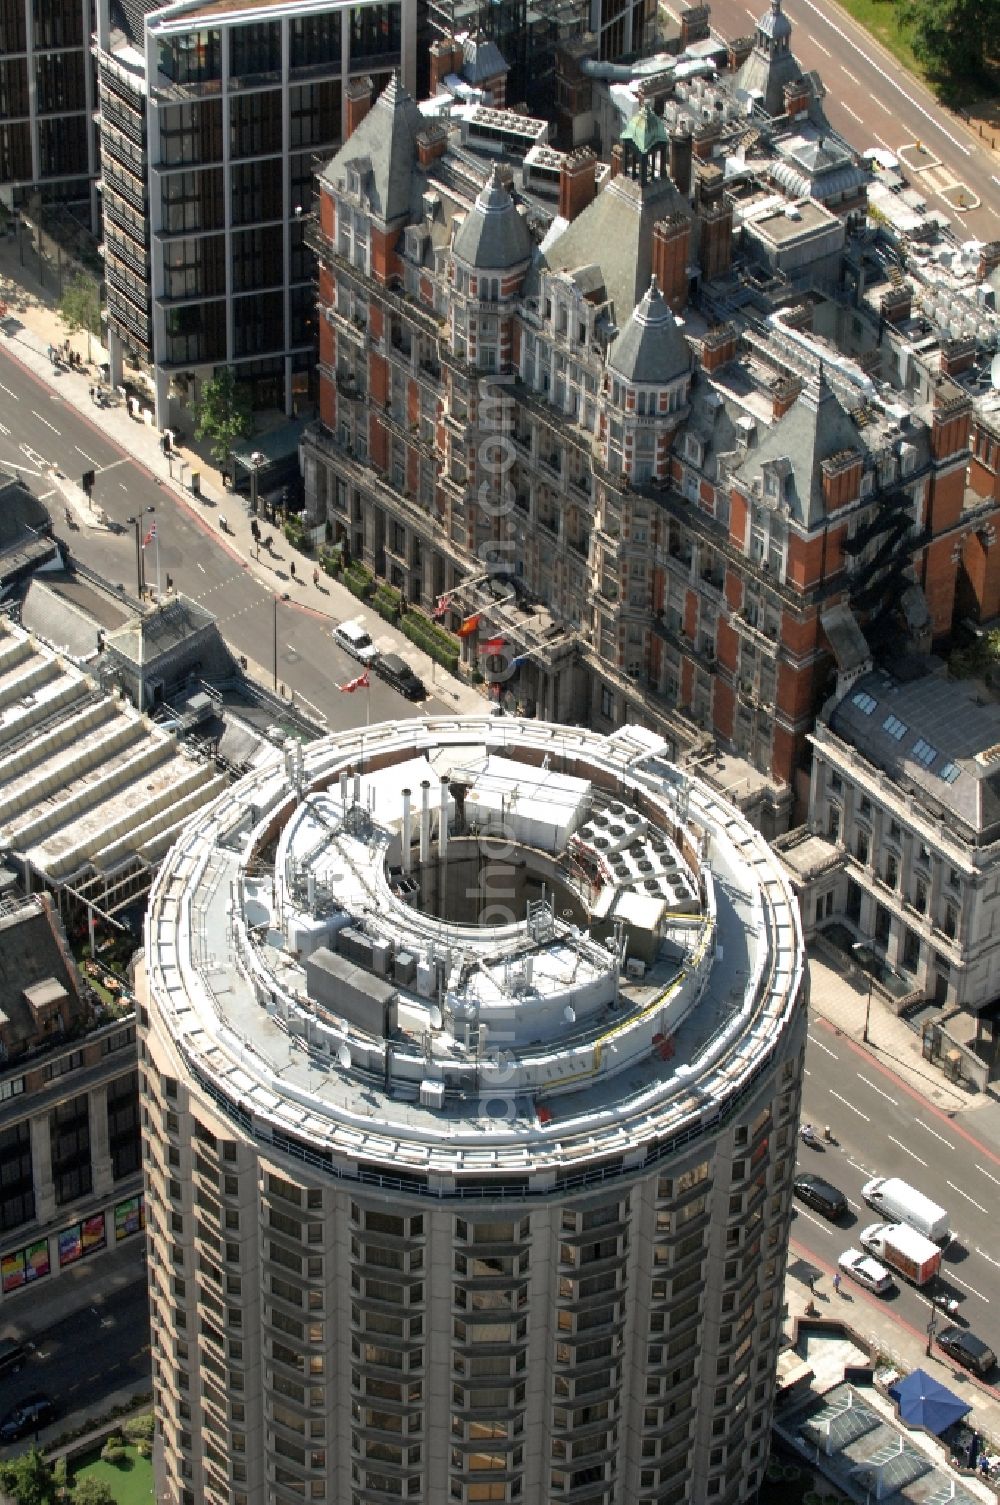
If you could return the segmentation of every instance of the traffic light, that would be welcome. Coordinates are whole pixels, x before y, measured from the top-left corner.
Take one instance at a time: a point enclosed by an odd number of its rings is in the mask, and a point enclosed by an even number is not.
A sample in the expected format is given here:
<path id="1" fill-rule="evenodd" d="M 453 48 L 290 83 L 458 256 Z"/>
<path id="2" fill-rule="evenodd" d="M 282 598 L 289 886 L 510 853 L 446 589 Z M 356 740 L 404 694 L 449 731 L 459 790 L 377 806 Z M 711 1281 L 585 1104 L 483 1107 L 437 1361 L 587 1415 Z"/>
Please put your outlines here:
<path id="1" fill-rule="evenodd" d="M 83 473 L 81 480 L 81 487 L 88 497 L 92 494 L 95 485 L 96 477 L 95 470 L 91 469 Z"/>

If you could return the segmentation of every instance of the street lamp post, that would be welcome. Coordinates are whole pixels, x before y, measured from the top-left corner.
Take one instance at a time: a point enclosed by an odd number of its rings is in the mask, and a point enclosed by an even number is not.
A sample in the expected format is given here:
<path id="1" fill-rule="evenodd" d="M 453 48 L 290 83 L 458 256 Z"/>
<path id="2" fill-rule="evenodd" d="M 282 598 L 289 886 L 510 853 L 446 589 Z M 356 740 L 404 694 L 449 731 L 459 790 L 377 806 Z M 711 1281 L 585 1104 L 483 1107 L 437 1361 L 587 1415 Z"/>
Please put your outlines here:
<path id="1" fill-rule="evenodd" d="M 930 1357 L 932 1353 L 933 1340 L 936 1334 L 936 1316 L 933 1303 L 930 1308 L 927 1329 L 926 1356 Z"/>
<path id="2" fill-rule="evenodd" d="M 250 454 L 249 461 L 251 491 L 250 498 L 250 510 L 251 516 L 256 516 L 258 511 L 258 474 L 261 466 L 266 463 L 266 457 L 260 450 L 255 450 Z"/>
<path id="3" fill-rule="evenodd" d="M 869 1031 L 873 989 L 873 973 L 870 967 L 866 968 L 868 979 L 868 988 L 865 1018 L 863 1032 L 863 1043 L 870 1043 L 870 1035 Z M 863 943 L 857 942 L 852 944 L 852 949 L 856 957 L 860 951 L 869 949 Z"/>
<path id="4" fill-rule="evenodd" d="M 143 519 L 146 514 L 151 515 L 155 513 L 155 505 L 140 509 L 137 515 L 128 517 L 126 521 L 134 526 L 136 547 L 137 588 L 140 601 L 144 599 L 145 589 L 145 583 L 142 540 L 142 529 Z"/>

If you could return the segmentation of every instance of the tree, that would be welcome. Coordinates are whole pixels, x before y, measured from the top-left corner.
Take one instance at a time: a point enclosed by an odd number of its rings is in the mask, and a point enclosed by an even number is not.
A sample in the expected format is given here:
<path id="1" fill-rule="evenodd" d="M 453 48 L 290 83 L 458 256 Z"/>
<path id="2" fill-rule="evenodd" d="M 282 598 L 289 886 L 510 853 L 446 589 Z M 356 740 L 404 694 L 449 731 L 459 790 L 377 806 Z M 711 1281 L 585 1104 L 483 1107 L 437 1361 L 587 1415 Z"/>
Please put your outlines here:
<path id="1" fill-rule="evenodd" d="M 987 47 L 992 46 L 1000 33 L 1000 0 L 906 0 L 900 11 L 899 22 L 911 30 L 913 53 L 933 77 L 955 83 L 985 80 L 987 73 Z"/>
<path id="2" fill-rule="evenodd" d="M 38 1449 L 34 1446 L 29 1452 L 13 1459 L 0 1463 L 0 1488 L 7 1492 L 20 1505 L 53 1505 L 55 1498 L 55 1486 L 49 1466 Z"/>
<path id="3" fill-rule="evenodd" d="M 72 1505 L 115 1505 L 115 1497 L 110 1487 L 105 1481 L 90 1477 L 83 1477 L 74 1485 L 71 1497 Z"/>
<path id="4" fill-rule="evenodd" d="M 253 431 L 253 423 L 250 391 L 245 385 L 238 382 L 232 367 L 223 367 L 203 385 L 194 409 L 196 422 L 195 435 L 199 440 L 207 438 L 211 441 L 211 452 L 222 468 L 226 467 L 236 440 L 249 437 Z"/>
<path id="5" fill-rule="evenodd" d="M 78 273 L 65 285 L 59 305 L 59 316 L 71 332 L 80 331 L 86 332 L 88 343 L 88 362 L 92 359 L 91 336 L 102 334 L 100 289 L 98 283 L 92 278 L 83 273 Z"/>

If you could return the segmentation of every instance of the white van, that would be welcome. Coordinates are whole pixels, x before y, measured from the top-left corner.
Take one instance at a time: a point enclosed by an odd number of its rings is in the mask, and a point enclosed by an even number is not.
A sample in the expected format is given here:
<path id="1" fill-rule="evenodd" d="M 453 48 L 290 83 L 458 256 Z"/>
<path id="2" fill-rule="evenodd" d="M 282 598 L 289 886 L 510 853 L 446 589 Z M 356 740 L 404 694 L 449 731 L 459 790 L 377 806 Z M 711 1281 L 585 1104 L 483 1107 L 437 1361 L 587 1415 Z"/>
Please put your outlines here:
<path id="1" fill-rule="evenodd" d="M 949 1213 L 900 1178 L 872 1178 L 862 1188 L 863 1199 L 887 1222 L 905 1223 L 938 1245 L 946 1244 L 951 1237 Z"/>

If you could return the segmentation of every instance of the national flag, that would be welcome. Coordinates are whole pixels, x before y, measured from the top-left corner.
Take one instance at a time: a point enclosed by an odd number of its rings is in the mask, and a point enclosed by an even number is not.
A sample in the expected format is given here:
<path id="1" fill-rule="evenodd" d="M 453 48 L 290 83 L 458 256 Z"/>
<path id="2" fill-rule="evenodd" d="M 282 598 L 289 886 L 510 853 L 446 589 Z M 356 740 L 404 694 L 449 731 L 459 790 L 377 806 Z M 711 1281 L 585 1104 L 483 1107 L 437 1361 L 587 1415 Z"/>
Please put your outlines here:
<path id="1" fill-rule="evenodd" d="M 440 620 L 444 618 L 450 608 L 450 597 L 446 595 L 442 595 L 437 598 L 435 606 L 431 613 L 432 620 Z"/>
<path id="2" fill-rule="evenodd" d="M 467 637 L 474 633 L 478 628 L 481 618 L 479 612 L 463 620 L 463 621 L 456 634 L 460 637 Z"/>
<path id="3" fill-rule="evenodd" d="M 338 685 L 338 689 L 342 692 L 349 693 L 354 693 L 357 689 L 362 688 L 366 689 L 370 687 L 370 679 L 369 672 L 365 671 L 360 675 L 353 679 L 343 684 Z"/>
<path id="4" fill-rule="evenodd" d="M 482 645 L 482 650 L 485 654 L 492 655 L 501 653 L 506 645 L 506 637 L 499 635 L 486 640 Z"/>
<path id="5" fill-rule="evenodd" d="M 143 549 L 149 544 L 155 540 L 157 536 L 156 527 L 156 523 L 154 522 L 143 540 L 142 545 Z"/>

